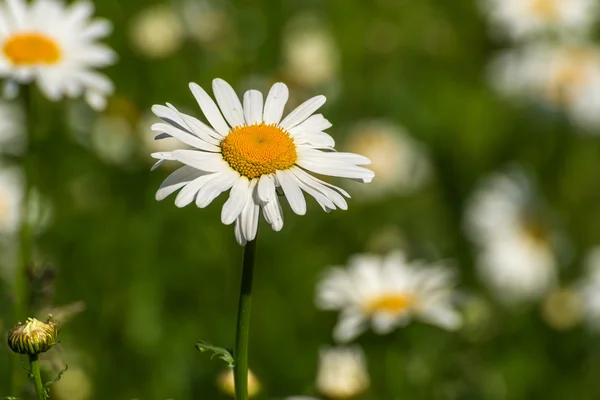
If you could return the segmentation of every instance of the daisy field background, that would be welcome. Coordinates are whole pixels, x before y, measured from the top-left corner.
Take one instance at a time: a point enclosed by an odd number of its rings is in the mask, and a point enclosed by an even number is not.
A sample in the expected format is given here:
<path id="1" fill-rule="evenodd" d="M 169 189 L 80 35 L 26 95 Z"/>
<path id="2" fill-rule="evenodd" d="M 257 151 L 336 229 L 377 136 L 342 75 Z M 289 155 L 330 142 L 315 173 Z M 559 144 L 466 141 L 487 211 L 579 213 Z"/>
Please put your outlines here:
<path id="1" fill-rule="evenodd" d="M 102 111 L 102 91 L 59 101 L 38 90 L 33 90 L 34 120 L 27 120 L 18 95 L 3 85 L 8 97 L 0 102 L 0 326 L 4 332 L 13 325 L 13 288 L 25 171 L 37 165 L 29 198 L 35 264 L 27 270 L 35 316 L 43 317 L 50 311 L 61 323 L 60 344 L 42 357 L 45 376 L 49 381 L 68 363 L 69 369 L 51 389 L 52 399 L 227 399 L 222 364 L 193 349 L 198 338 L 233 348 L 241 249 L 230 226 L 221 224 L 221 209 L 228 196 L 222 195 L 206 208 L 173 206 L 173 197 L 159 203 L 154 198 L 160 183 L 179 166 L 169 161 L 151 173 L 152 153 L 186 148 L 173 138 L 154 141 L 152 105 L 168 103 L 206 122 L 187 84 L 194 81 L 211 95 L 213 78 L 225 79 L 240 97 L 251 88 L 266 94 L 275 82 L 284 82 L 290 90 L 284 116 L 309 98 L 323 94 L 328 100 L 319 110 L 332 125 L 326 132 L 335 140 L 336 150 L 368 156 L 376 178 L 369 184 L 320 177 L 349 192 L 348 209 L 327 213 L 308 195 L 306 216 L 296 215 L 281 196 L 285 223 L 278 233 L 260 220 L 250 343 L 250 362 L 257 399 L 360 399 L 365 400 L 426 399 L 595 399 L 600 397 L 600 146 L 600 56 L 597 0 L 424 0 L 326 1 L 94 0 L 94 16 L 112 22 L 112 32 L 100 41 L 115 52 L 114 64 L 100 69 L 115 85 Z M 0 398 L 13 395 L 23 370 L 5 345 L 0 346 Z M 27 137 L 27 123 L 43 127 L 43 134 Z"/>

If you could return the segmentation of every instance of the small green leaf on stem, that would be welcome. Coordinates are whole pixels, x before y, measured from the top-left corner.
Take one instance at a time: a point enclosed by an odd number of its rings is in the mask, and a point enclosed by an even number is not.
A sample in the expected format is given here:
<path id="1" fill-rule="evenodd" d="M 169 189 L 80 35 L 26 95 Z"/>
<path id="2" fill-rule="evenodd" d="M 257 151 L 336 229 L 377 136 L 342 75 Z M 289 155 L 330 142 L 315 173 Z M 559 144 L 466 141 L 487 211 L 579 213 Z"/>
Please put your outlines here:
<path id="1" fill-rule="evenodd" d="M 207 342 L 199 340 L 194 346 L 201 352 L 209 351 L 213 352 L 211 359 L 217 357 L 223 360 L 227 364 L 229 368 L 233 368 L 235 364 L 235 360 L 234 359 L 232 350 L 225 348 L 213 345 Z"/>

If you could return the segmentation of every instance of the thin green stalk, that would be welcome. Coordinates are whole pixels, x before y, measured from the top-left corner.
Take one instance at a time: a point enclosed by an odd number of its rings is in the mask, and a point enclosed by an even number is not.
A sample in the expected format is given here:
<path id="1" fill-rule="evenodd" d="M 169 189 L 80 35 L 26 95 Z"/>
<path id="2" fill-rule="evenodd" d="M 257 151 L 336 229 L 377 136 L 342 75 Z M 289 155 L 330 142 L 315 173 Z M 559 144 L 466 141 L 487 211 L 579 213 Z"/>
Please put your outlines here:
<path id="1" fill-rule="evenodd" d="M 37 399 L 40 400 L 46 400 L 49 398 L 42 382 L 38 356 L 37 354 L 33 355 L 30 355 L 29 358 L 31 370 L 31 376 L 34 382 L 36 391 Z"/>
<path id="2" fill-rule="evenodd" d="M 35 139 L 34 130 L 35 119 L 32 95 L 33 89 L 30 84 L 22 87 L 22 102 L 25 115 L 25 130 L 24 134 L 27 135 L 27 147 L 23 161 L 23 165 L 25 173 L 25 188 L 21 202 L 21 217 L 19 233 L 19 255 L 18 264 L 15 272 L 14 291 L 14 311 L 13 320 L 23 320 L 28 316 L 29 288 L 29 283 L 27 277 L 27 268 L 31 261 L 32 247 L 32 230 L 30 225 L 29 210 L 30 196 L 35 165 L 31 151 L 32 145 Z M 23 384 L 23 380 L 19 365 L 15 364 L 12 368 L 11 388 L 13 393 L 20 393 Z"/>
<path id="3" fill-rule="evenodd" d="M 238 315 L 236 335 L 236 344 L 234 374 L 235 386 L 236 400 L 248 400 L 248 347 L 250 316 L 252 287 L 257 238 L 252 241 L 248 242 L 244 248 L 243 265 L 238 310 Z"/>

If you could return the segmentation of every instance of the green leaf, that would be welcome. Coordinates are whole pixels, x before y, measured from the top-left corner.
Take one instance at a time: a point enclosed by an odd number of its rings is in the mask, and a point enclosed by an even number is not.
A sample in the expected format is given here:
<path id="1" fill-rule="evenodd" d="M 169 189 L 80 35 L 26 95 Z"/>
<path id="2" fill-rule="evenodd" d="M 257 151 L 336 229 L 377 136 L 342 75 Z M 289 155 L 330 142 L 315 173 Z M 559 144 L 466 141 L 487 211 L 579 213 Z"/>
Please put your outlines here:
<path id="1" fill-rule="evenodd" d="M 201 352 L 209 351 L 213 352 L 211 359 L 217 357 L 223 360 L 227 364 L 229 368 L 234 368 L 235 362 L 233 355 L 233 351 L 231 349 L 215 346 L 207 342 L 200 340 L 194 346 Z"/>

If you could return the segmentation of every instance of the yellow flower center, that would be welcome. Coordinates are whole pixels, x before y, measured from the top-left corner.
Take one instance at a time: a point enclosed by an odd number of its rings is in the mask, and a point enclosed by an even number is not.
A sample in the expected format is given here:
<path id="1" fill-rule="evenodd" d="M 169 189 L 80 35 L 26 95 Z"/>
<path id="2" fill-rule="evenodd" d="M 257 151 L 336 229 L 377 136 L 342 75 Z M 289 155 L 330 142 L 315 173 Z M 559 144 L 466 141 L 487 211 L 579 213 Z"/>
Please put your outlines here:
<path id="1" fill-rule="evenodd" d="M 377 312 L 381 312 L 395 315 L 399 315 L 412 308 L 415 304 L 416 299 L 413 295 L 405 293 L 401 293 L 397 294 L 386 294 L 373 299 L 367 303 L 366 308 L 367 313 L 372 314 Z"/>
<path id="2" fill-rule="evenodd" d="M 590 64 L 597 62 L 596 55 L 588 51 L 582 50 L 572 50 L 565 55 L 566 59 L 561 66 L 556 69 L 547 84 L 546 91 L 548 99 L 557 106 L 567 106 L 572 103 L 577 91 L 587 83 L 588 79 L 588 69 Z"/>
<path id="3" fill-rule="evenodd" d="M 222 156 L 234 170 L 251 179 L 273 173 L 278 170 L 287 169 L 294 165 L 297 159 L 296 146 L 288 133 L 277 126 L 261 123 L 248 126 L 240 126 L 233 129 L 221 143 Z"/>
<path id="4" fill-rule="evenodd" d="M 534 13 L 537 14 L 543 18 L 548 20 L 552 20 L 558 17 L 559 12 L 556 0 L 531 0 L 531 6 Z"/>
<path id="5" fill-rule="evenodd" d="M 61 57 L 61 52 L 57 43 L 52 39 L 40 33 L 33 33 L 23 33 L 17 34 L 7 39 L 4 44 L 2 49 L 5 56 L 15 65 L 21 66 L 42 64 L 47 65 L 51 65 L 57 63 Z"/>

